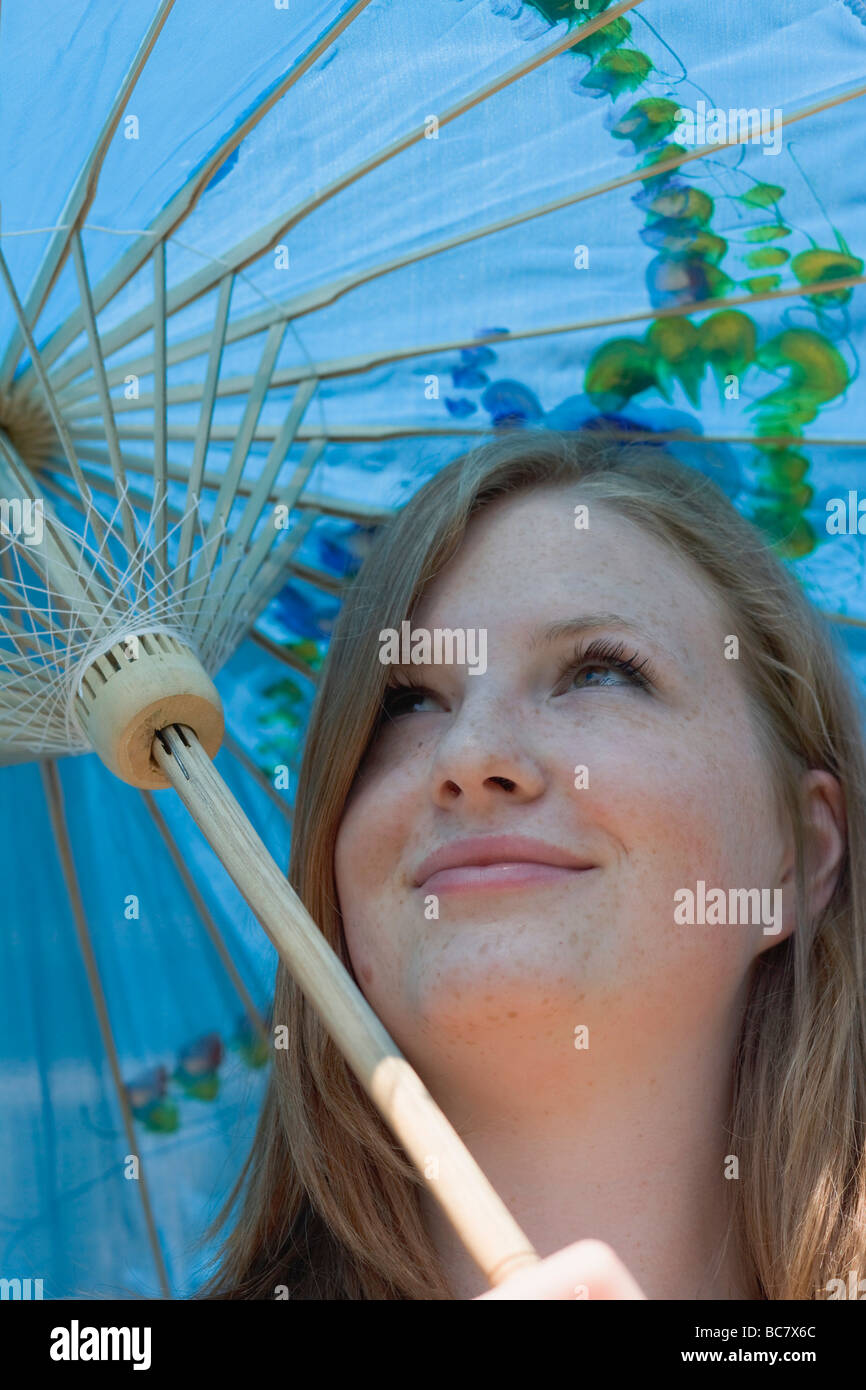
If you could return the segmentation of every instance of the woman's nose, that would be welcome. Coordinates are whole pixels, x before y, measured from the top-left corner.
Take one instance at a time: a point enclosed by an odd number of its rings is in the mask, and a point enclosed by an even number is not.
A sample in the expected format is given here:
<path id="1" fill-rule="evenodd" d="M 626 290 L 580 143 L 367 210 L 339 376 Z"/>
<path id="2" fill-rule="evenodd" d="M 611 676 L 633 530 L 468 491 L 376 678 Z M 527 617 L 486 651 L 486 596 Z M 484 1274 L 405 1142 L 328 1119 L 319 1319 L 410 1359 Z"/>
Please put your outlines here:
<path id="1" fill-rule="evenodd" d="M 527 741 L 527 719 L 525 711 L 520 711 L 513 704 L 484 698 L 477 692 L 478 699 L 468 698 L 442 738 L 431 767 L 432 793 L 437 805 L 450 808 L 461 797 L 467 807 L 489 808 L 502 798 L 526 802 L 542 794 L 546 780 L 541 764 Z"/>

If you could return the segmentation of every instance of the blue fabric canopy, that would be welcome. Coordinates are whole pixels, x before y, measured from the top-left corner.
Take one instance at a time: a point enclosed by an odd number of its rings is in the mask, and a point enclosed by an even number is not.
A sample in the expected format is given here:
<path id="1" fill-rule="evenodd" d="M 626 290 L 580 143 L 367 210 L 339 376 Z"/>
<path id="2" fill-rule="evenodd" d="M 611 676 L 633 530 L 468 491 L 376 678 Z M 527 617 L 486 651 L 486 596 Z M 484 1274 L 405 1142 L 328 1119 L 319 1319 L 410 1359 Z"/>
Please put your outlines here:
<path id="1" fill-rule="evenodd" d="M 862 169 L 866 8 L 862 0 L 769 1 L 735 9 L 680 0 L 463 0 L 161 4 L 71 0 L 40 15 L 24 0 L 6 0 L 0 31 L 0 245 L 87 476 L 110 498 L 110 469 L 75 267 L 67 251 L 39 304 L 33 288 L 65 229 L 79 225 L 127 479 L 146 501 L 153 495 L 154 245 L 166 245 L 169 503 L 182 509 L 222 284 L 232 274 L 230 314 L 208 449 L 202 515 L 209 519 L 274 324 L 284 322 L 243 474 L 254 481 L 304 377 L 316 388 L 277 481 L 291 478 L 311 440 L 323 445 L 307 484 L 317 515 L 279 590 L 217 677 L 232 741 L 217 764 L 279 862 L 285 864 L 304 727 L 342 589 L 362 562 L 378 523 L 442 464 L 500 429 L 592 429 L 602 420 L 625 433 L 656 438 L 712 478 L 768 533 L 847 644 L 858 675 L 866 681 L 865 392 L 856 386 L 865 349 Z M 88 755 L 59 763 L 72 849 L 172 1293 L 181 1297 L 198 1286 L 210 1247 L 199 1240 L 247 1154 L 268 1059 L 146 803 Z M 2 916 L 0 940 L 0 1276 L 42 1279 L 45 1297 L 159 1293 L 160 1287 L 37 764 L 26 762 L 0 769 Z M 166 791 L 155 799 L 255 1007 L 266 1015 L 276 961 L 272 948 L 179 803 Z M 37 383 L 10 296 L 0 292 L 0 428 L 11 428 L 9 399 Z M 81 524 L 74 506 L 54 490 L 51 501 L 69 527 Z M 40 465 L 50 483 L 66 467 L 58 450 Z M 75 186 L 93 197 L 71 206 Z"/>

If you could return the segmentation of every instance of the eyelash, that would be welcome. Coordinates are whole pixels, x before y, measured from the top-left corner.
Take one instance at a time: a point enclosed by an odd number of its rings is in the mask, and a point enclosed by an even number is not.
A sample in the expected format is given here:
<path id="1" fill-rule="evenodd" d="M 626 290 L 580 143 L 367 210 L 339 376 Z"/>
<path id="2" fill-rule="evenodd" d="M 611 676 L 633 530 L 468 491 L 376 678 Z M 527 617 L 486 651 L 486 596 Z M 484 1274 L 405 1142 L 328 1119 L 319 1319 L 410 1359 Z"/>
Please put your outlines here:
<path id="1" fill-rule="evenodd" d="M 557 686 L 568 676 L 574 676 L 586 666 L 607 666 L 628 675 L 638 688 L 648 690 L 655 684 L 655 675 L 648 658 L 638 660 L 639 652 L 635 651 L 626 656 L 626 645 L 622 640 L 606 639 L 593 639 L 583 645 L 578 644 L 559 672 L 556 682 Z M 393 707 L 394 700 L 408 692 L 421 696 L 435 693 L 401 673 L 392 677 L 383 694 L 382 707 L 382 718 L 395 718 Z"/>
<path id="2" fill-rule="evenodd" d="M 655 682 L 655 676 L 648 658 L 638 660 L 640 654 L 636 650 L 626 656 L 626 645 L 622 640 L 606 639 L 592 639 L 584 645 L 578 643 L 572 655 L 560 670 L 557 684 L 568 676 L 574 676 L 586 666 L 605 665 L 620 671 L 629 676 L 636 686 L 647 691 Z"/>
<path id="3" fill-rule="evenodd" d="M 419 695 L 434 694 L 430 690 L 422 685 L 412 681 L 410 677 L 401 673 L 391 677 L 383 693 L 381 706 L 380 721 L 397 718 L 402 713 L 412 711 L 398 711 L 395 716 L 393 706 L 395 701 L 408 693 Z"/>

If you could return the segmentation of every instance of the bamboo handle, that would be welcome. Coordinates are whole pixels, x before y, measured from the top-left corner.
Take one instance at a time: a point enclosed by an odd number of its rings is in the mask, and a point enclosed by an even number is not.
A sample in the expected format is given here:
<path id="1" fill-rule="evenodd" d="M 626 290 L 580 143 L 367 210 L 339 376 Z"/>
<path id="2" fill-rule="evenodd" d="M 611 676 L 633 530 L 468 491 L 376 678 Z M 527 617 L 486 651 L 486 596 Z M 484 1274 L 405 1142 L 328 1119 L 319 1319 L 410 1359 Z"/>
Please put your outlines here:
<path id="1" fill-rule="evenodd" d="M 422 1175 L 468 1251 L 492 1287 L 521 1268 L 538 1262 L 537 1254 L 411 1066 L 403 1056 L 267 850 L 190 728 L 175 724 L 163 730 L 153 742 L 153 754 L 269 936 L 279 954 L 314 1007 L 362 1085 Z M 427 1175 L 431 1160 L 436 1160 L 438 1176 Z"/>

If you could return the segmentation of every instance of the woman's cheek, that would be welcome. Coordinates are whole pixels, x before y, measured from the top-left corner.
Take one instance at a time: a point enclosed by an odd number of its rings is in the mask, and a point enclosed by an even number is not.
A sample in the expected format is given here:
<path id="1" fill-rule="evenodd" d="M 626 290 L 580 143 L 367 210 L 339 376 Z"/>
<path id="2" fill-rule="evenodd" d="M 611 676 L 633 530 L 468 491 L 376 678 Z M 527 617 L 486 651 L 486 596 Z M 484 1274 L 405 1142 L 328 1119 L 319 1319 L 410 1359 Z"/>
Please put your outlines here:
<path id="1" fill-rule="evenodd" d="M 339 827 L 335 848 L 335 879 L 346 940 L 356 977 L 371 1003 L 395 976 L 402 946 L 400 926 L 410 908 L 411 886 L 402 880 L 409 874 L 412 861 L 407 849 L 406 837 L 414 823 L 406 808 L 407 776 L 370 768 L 361 787 L 356 791 Z"/>
<path id="2" fill-rule="evenodd" d="M 754 852 L 754 835 L 745 787 L 730 784 L 730 772 L 725 772 L 723 761 L 676 738 L 662 742 L 620 738 L 589 750 L 587 787 L 572 792 L 574 811 L 574 837 L 577 842 L 583 834 L 609 849 L 612 860 L 641 875 L 637 883 L 646 905 L 663 914 L 668 902 L 672 919 L 675 890 L 694 885 L 694 880 L 727 877 L 748 865 Z"/>

